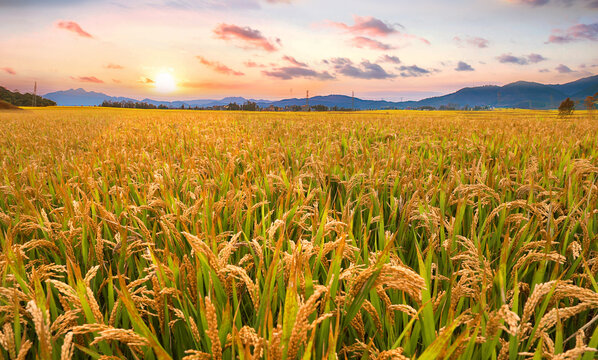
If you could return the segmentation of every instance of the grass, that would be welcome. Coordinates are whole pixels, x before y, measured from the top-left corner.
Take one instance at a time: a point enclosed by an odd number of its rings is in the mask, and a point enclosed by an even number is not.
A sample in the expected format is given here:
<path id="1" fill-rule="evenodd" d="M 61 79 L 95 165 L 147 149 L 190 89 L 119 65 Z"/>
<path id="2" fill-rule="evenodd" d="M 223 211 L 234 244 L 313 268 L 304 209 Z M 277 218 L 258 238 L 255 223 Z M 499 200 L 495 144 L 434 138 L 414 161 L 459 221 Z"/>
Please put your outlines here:
<path id="1" fill-rule="evenodd" d="M 590 321 L 598 315 L 598 123 L 583 113 L 560 120 L 554 112 L 514 111 L 458 112 L 255 113 L 49 108 L 0 115 L 0 356 L 4 358 L 69 359 L 260 359 L 367 359 L 542 359 L 595 358 L 598 345 L 598 327 Z"/>

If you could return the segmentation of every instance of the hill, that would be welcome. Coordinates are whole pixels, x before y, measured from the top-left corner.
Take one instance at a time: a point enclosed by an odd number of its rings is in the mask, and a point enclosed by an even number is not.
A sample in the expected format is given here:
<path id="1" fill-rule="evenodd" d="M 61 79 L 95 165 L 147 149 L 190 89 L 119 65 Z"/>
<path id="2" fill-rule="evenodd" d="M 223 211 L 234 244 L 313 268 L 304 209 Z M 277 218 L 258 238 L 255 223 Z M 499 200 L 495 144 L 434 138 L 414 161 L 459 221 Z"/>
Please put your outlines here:
<path id="1" fill-rule="evenodd" d="M 380 100 L 367 100 L 338 94 L 322 96 L 316 96 L 309 99 L 309 105 L 324 105 L 330 108 L 353 108 L 360 110 L 397 109 L 428 107 L 437 107 L 451 105 L 458 108 L 480 106 L 511 108 L 556 109 L 561 101 L 570 96 L 574 100 L 579 101 L 598 92 L 598 75 L 584 78 L 564 84 L 543 84 L 535 82 L 520 81 L 501 86 L 490 86 L 468 87 L 446 95 L 428 98 L 417 101 L 396 102 Z M 243 104 L 247 101 L 257 102 L 260 107 L 266 107 L 273 105 L 277 107 L 296 106 L 303 106 L 306 102 L 306 98 L 293 98 L 274 101 L 248 99 L 241 97 L 226 97 L 222 99 L 203 99 L 172 101 L 160 101 L 147 98 L 142 100 L 123 97 L 115 97 L 96 92 L 89 92 L 79 88 L 49 93 L 44 96 L 54 101 L 59 105 L 72 106 L 98 106 L 104 101 L 121 101 L 144 102 L 158 106 L 163 105 L 171 108 L 190 107 L 205 107 L 222 106 L 231 103 Z"/>
<path id="2" fill-rule="evenodd" d="M 113 97 L 100 92 L 87 91 L 81 88 L 76 89 L 72 89 L 64 91 L 60 91 L 49 93 L 44 95 L 45 97 L 54 101 L 60 106 L 98 106 L 104 101 L 130 101 L 137 102 L 140 100 L 123 97 Z"/>
<path id="3" fill-rule="evenodd" d="M 30 93 L 23 94 L 19 92 L 9 90 L 1 86 L 0 87 L 0 100 L 18 107 L 19 106 L 33 106 L 34 95 Z M 57 104 L 53 101 L 40 96 L 36 96 L 36 106 L 54 106 Z"/>
<path id="4" fill-rule="evenodd" d="M 21 110 L 20 108 L 9 103 L 5 101 L 1 100 L 0 101 L 0 110 Z"/>

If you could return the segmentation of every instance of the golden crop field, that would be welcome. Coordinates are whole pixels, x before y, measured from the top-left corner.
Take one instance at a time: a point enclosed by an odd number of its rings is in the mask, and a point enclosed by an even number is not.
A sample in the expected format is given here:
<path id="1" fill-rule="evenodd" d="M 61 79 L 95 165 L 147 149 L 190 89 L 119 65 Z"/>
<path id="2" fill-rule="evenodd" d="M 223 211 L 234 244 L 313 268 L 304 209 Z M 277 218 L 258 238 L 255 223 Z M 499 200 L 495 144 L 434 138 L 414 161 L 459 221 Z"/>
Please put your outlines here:
<path id="1" fill-rule="evenodd" d="M 566 119 L 546 111 L 436 112 L 406 111 L 339 113 L 263 113 L 51 108 L 0 113 L 0 357 L 7 359 L 407 359 L 594 359 L 598 338 L 598 286 L 598 121 L 582 111 Z"/>

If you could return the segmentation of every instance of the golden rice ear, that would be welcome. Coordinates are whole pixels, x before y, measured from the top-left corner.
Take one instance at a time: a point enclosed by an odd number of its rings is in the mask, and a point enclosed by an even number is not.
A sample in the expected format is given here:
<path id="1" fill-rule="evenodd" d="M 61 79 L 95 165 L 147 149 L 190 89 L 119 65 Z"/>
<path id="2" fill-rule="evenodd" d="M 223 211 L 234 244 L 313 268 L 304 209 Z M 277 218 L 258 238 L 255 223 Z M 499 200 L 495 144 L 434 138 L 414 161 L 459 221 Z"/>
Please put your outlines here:
<path id="1" fill-rule="evenodd" d="M 206 317 L 208 325 L 208 330 L 207 328 L 206 333 L 211 343 L 211 348 L 212 356 L 214 360 L 222 360 L 222 350 L 218 332 L 218 324 L 216 310 L 209 297 L 204 297 L 205 305 Z"/>
<path id="2" fill-rule="evenodd" d="M 7 322 L 4 325 L 2 331 L 0 331 L 0 346 L 6 350 L 11 358 L 16 358 L 16 352 L 14 340 L 14 333 L 11 324 Z"/>
<path id="3" fill-rule="evenodd" d="M 64 342 L 61 349 L 61 360 L 71 360 L 71 359 L 73 355 L 74 346 L 73 339 L 73 332 L 68 332 L 64 339 Z"/>
<path id="4" fill-rule="evenodd" d="M 40 342 L 42 351 L 48 354 L 52 354 L 52 338 L 50 330 L 50 315 L 48 310 L 45 311 L 45 313 L 39 308 L 34 300 L 32 300 L 27 303 L 27 312 L 31 315 L 35 330 L 35 331 Z"/>

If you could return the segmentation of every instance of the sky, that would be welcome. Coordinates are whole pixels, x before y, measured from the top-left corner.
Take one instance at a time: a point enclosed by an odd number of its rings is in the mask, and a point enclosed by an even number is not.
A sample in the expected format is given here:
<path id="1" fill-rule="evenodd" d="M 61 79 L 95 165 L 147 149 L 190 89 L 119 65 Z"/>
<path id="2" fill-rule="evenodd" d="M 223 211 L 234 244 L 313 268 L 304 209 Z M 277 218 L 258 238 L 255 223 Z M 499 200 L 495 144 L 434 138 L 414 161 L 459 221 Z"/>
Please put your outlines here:
<path id="1" fill-rule="evenodd" d="M 128 0 L 0 0 L 0 86 L 29 93 L 37 80 L 38 94 L 75 88 L 140 99 L 178 100 L 238 96 L 256 99 L 279 99 L 309 95 L 346 94 L 366 99 L 411 100 L 447 93 L 468 86 L 501 85 L 520 80 L 548 83 L 563 83 L 598 73 L 598 0 L 367 0 Z"/>

